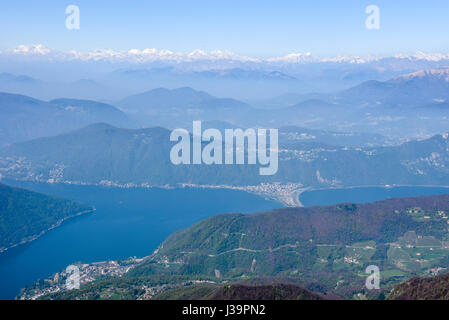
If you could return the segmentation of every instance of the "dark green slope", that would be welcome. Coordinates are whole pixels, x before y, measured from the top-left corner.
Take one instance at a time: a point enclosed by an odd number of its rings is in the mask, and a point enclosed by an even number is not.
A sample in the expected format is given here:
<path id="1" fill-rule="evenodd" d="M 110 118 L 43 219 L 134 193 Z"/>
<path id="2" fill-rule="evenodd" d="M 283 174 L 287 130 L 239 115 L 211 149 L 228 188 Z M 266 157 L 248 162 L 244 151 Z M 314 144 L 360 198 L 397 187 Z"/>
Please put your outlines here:
<path id="1" fill-rule="evenodd" d="M 66 219 L 86 211 L 92 210 L 91 207 L 71 201 L 59 199 L 41 194 L 0 184 L 0 252 L 10 247 L 25 241 L 29 241 Z"/>
<path id="2" fill-rule="evenodd" d="M 388 298 L 390 300 L 449 300 L 449 274 L 446 274 L 433 277 L 416 277 L 395 286 L 392 291 Z"/>
<path id="3" fill-rule="evenodd" d="M 273 176 L 260 176 L 259 171 L 260 165 L 173 165 L 170 160 L 170 151 L 176 142 L 170 142 L 170 131 L 162 128 L 154 128 L 133 130 L 116 128 L 105 124 L 96 124 L 71 133 L 19 143 L 0 150 L 0 171 L 4 177 L 14 179 L 37 179 L 44 181 L 51 179 L 60 182 L 66 181 L 92 183 L 110 181 L 121 184 L 129 183 L 159 185 L 183 183 L 209 185 L 255 185 L 263 182 L 300 183 L 306 186 L 326 187 L 333 186 L 394 185 L 446 185 L 449 178 L 449 159 L 447 151 L 449 147 L 448 135 L 439 135 L 426 140 L 410 142 L 399 146 L 359 149 L 350 149 L 311 142 L 281 142 L 279 158 L 279 171 Z"/>
<path id="4" fill-rule="evenodd" d="M 278 283 L 258 285 L 251 285 L 243 283 L 235 283 L 237 284 L 224 285 L 204 284 L 185 286 L 180 288 L 169 290 L 153 298 L 156 300 L 253 300 L 257 301 L 266 300 L 322 300 L 321 296 L 310 291 L 300 286 L 291 284 Z"/>
<path id="5" fill-rule="evenodd" d="M 103 181 L 111 181 L 123 184 L 129 183 L 159 185 L 182 183 L 220 184 L 241 184 L 245 182 L 256 183 L 261 179 L 258 173 L 258 166 L 252 166 L 238 165 L 234 166 L 214 165 L 209 166 L 187 165 L 173 165 L 170 160 L 170 151 L 175 142 L 170 142 L 170 131 L 163 128 L 153 128 L 133 130 L 116 128 L 106 124 L 99 123 L 71 133 L 52 137 L 39 139 L 13 145 L 0 151 L 0 168 L 4 168 L 5 177 L 26 179 L 32 177 L 39 177 L 44 180 L 54 178 L 58 181 L 79 181 L 91 183 L 99 183 Z M 61 174 L 55 178 L 50 175 L 59 167 Z M 9 160 L 13 158 L 24 162 L 16 166 Z"/>
<path id="6" fill-rule="evenodd" d="M 319 300 L 322 298 L 318 295 L 313 293 L 308 290 L 301 287 L 289 284 L 280 284 L 264 285 L 250 286 L 243 284 L 232 284 L 223 286 L 211 294 L 207 296 L 208 299 L 213 300 Z"/>
<path id="7" fill-rule="evenodd" d="M 297 241 L 320 243 L 345 244 L 362 241 L 372 240 L 380 242 L 390 242 L 410 230 L 414 230 L 418 233 L 426 232 L 434 236 L 442 236 L 447 229 L 447 222 L 443 219 L 430 219 L 424 222 L 414 218 L 406 209 L 418 207 L 425 211 L 449 210 L 449 195 L 408 198 L 400 198 L 366 204 L 345 204 L 319 207 L 293 208 L 278 209 L 273 211 L 247 215 L 241 214 L 228 214 L 216 216 L 199 223 L 187 229 L 174 233 L 162 244 L 158 254 L 163 255 L 173 256 L 192 249 L 210 254 L 221 254 L 227 250 L 244 246 L 253 250 L 273 249 L 288 242 L 293 244 Z"/>
<path id="8" fill-rule="evenodd" d="M 300 278 L 311 285 L 319 285 L 321 292 L 333 291 L 340 280 L 345 284 L 338 286 L 338 293 L 346 297 L 364 288 L 365 268 L 374 263 L 385 273 L 383 280 L 384 288 L 388 289 L 391 284 L 416 274 L 423 274 L 436 267 L 445 267 L 449 257 L 448 236 L 449 195 L 427 197 L 401 198 L 367 204 L 346 204 L 323 207 L 299 208 L 287 208 L 252 215 L 232 214 L 216 216 L 172 235 L 163 242 L 151 260 L 133 270 L 133 274 L 152 274 L 156 264 L 168 264 L 174 273 L 186 275 L 205 275 L 223 279 L 234 279 L 265 276 Z M 419 264 L 413 256 L 418 254 L 420 259 Z"/>
<path id="9" fill-rule="evenodd" d="M 84 286 L 80 291 L 60 292 L 44 296 L 43 299 L 108 299 L 113 296 L 129 299 L 170 298 L 217 298 L 224 299 L 258 294 L 250 290 L 234 292 L 218 289 L 224 285 L 244 282 L 248 285 L 270 285 L 277 283 L 297 285 L 332 298 L 382 298 L 397 284 L 414 276 L 428 274 L 437 268 L 447 268 L 449 257 L 449 195 L 393 199 L 366 204 L 344 204 L 318 207 L 298 208 L 288 208 L 253 214 L 226 214 L 215 216 L 169 236 L 152 255 L 146 258 L 121 277 L 100 279 Z M 366 267 L 372 265 L 378 266 L 381 273 L 381 289 L 369 291 L 365 287 Z M 258 282 L 257 279 L 275 279 L 272 281 Z M 293 297 L 290 291 L 280 297 Z M 273 294 L 268 290 L 262 296 Z"/>

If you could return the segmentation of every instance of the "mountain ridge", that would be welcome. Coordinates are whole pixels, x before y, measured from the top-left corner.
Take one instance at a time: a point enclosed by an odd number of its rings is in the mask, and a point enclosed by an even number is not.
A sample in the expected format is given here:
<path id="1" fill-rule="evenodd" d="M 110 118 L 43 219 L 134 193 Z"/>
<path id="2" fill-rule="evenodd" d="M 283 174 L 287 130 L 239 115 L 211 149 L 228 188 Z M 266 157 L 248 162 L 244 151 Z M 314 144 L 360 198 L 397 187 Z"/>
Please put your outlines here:
<path id="1" fill-rule="evenodd" d="M 106 121 L 118 126 L 133 126 L 131 120 L 122 112 L 113 106 L 89 100 L 71 99 L 58 99 L 47 102 L 24 95 L 7 93 L 0 92 L 0 124 L 2 128 L 0 132 L 0 146 L 45 136 L 50 136 L 58 134 L 82 127 L 86 125 L 100 121 Z"/>
<path id="2" fill-rule="evenodd" d="M 0 183 L 0 253 L 18 245 L 35 240 L 49 230 L 54 228 L 61 224 L 65 220 L 84 213 L 90 212 L 94 209 L 87 205 L 77 203 L 73 201 L 65 200 L 49 196 L 19 188 L 10 187 Z"/>
<path id="3" fill-rule="evenodd" d="M 287 208 L 249 214 L 231 213 L 214 216 L 174 233 L 165 239 L 153 253 L 133 265 L 127 273 L 120 277 L 103 278 L 83 286 L 79 292 L 58 292 L 47 294 L 43 299 L 65 299 L 106 298 L 115 293 L 131 299 L 148 299 L 159 293 L 156 297 L 170 299 L 195 297 L 220 298 L 231 298 L 236 296 L 224 286 L 244 284 L 252 286 L 277 283 L 298 284 L 303 288 L 327 298 L 357 299 L 362 298 L 379 299 L 388 294 L 395 285 L 418 274 L 423 275 L 435 269 L 446 269 L 449 259 L 448 242 L 449 194 L 435 196 L 397 198 L 364 204 L 344 203 L 334 205 L 303 208 Z M 365 270 L 367 265 L 377 265 L 381 271 L 381 289 L 370 291 L 365 286 L 366 275 Z M 24 290 L 25 296 L 30 297 L 39 293 L 41 289 L 36 285 Z M 252 289 L 239 291 L 253 296 Z M 421 255 L 418 263 L 415 258 L 417 251 Z M 273 292 L 269 289 L 263 295 Z"/>
<path id="4" fill-rule="evenodd" d="M 159 127 L 148 129 L 122 129 L 103 124 L 92 126 L 68 133 L 19 143 L 0 149 L 0 172 L 4 178 L 62 182 L 103 183 L 125 184 L 174 185 L 180 184 L 203 185 L 253 186 L 263 183 L 293 183 L 304 186 L 325 187 L 373 185 L 445 185 L 448 174 L 449 159 L 446 155 L 449 144 L 448 134 L 439 135 L 420 141 L 411 141 L 397 146 L 353 148 L 325 144 L 315 141 L 289 139 L 288 132 L 280 138 L 279 171 L 274 176 L 260 176 L 256 165 L 236 165 L 232 166 L 212 165 L 193 166 L 189 165 L 173 165 L 170 160 L 170 151 L 176 142 L 170 141 L 170 130 Z"/>

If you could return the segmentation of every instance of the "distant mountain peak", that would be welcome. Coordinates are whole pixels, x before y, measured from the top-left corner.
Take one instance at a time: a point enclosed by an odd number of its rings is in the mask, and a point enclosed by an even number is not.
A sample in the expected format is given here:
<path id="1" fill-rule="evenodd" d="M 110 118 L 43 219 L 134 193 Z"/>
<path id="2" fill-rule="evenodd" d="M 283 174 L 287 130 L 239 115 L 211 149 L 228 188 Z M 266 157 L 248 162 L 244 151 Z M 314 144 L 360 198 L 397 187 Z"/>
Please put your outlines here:
<path id="1" fill-rule="evenodd" d="M 102 122 L 98 122 L 87 126 L 76 131 L 79 131 L 77 132 L 90 131 L 95 131 L 112 130 L 117 129 L 117 127 L 115 127 L 107 123 Z"/>
<path id="2" fill-rule="evenodd" d="M 170 50 L 153 48 L 122 50 L 100 49 L 89 51 L 69 50 L 71 51 L 60 51 L 49 48 L 42 44 L 34 44 L 30 45 L 22 45 L 4 50 L 0 54 L 5 56 L 32 57 L 57 61 L 97 61 L 141 63 L 158 62 L 164 62 L 174 65 L 181 63 L 210 62 L 216 63 L 222 61 L 229 62 L 229 66 L 238 63 L 265 63 L 273 65 L 319 63 L 337 63 L 364 64 L 382 61 L 398 61 L 402 62 L 406 61 L 415 62 L 443 62 L 449 60 L 449 54 L 439 53 L 431 53 L 417 52 L 413 54 L 397 54 L 393 56 L 363 55 L 351 55 L 320 57 L 316 56 L 309 52 L 295 52 L 280 56 L 276 56 L 265 58 L 242 55 L 231 52 L 227 50 L 220 50 L 206 51 L 198 49 L 188 52 L 175 52 Z"/>
<path id="3" fill-rule="evenodd" d="M 291 109 L 295 109 L 311 107 L 328 107 L 333 105 L 325 101 L 318 99 L 309 99 L 287 108 Z"/>
<path id="4" fill-rule="evenodd" d="M 172 89 L 161 87 L 157 88 L 151 89 L 136 95 L 151 94 L 165 94 L 169 95 L 174 94 L 204 94 L 209 96 L 212 97 L 207 93 L 203 91 L 199 91 L 194 89 L 190 87 L 181 87 Z"/>
<path id="5" fill-rule="evenodd" d="M 391 81 L 407 81 L 419 79 L 426 79 L 424 78 L 439 80 L 443 80 L 447 82 L 449 82 L 449 67 L 444 67 L 446 68 L 431 69 L 427 70 L 422 70 L 401 76 L 394 79 Z"/>
<path id="6" fill-rule="evenodd" d="M 0 73 L 0 81 L 20 82 L 21 83 L 37 83 L 41 81 L 29 76 L 25 75 L 16 75 L 6 72 L 2 72 L 4 73 Z"/>

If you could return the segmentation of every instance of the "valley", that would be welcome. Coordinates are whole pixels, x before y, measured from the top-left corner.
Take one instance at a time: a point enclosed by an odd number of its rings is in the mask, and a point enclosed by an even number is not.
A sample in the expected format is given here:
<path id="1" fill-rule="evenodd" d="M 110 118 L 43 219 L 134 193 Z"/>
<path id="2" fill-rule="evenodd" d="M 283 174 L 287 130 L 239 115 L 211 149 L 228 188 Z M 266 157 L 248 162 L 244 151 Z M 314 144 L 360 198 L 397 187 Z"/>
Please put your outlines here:
<path id="1" fill-rule="evenodd" d="M 322 295 L 349 299 L 363 296 L 374 298 L 373 294 L 387 295 L 394 285 L 414 275 L 434 275 L 446 272 L 446 262 L 449 256 L 449 231 L 448 219 L 449 211 L 447 195 L 412 198 L 401 198 L 365 204 L 346 204 L 321 207 L 289 208 L 247 215 L 235 214 L 218 215 L 170 235 L 152 254 L 134 262 L 126 273 L 117 276 L 96 278 L 82 287 L 80 291 L 64 291 L 64 277 L 59 277 L 57 282 L 48 279 L 41 285 L 28 287 L 22 297 L 32 297 L 64 299 L 105 298 L 111 295 L 133 299 L 156 297 L 168 290 L 179 290 L 190 285 L 258 282 L 263 277 L 272 278 L 271 282 L 291 281 Z M 382 291 L 370 292 L 364 289 L 364 268 L 371 264 L 381 267 Z M 132 290 L 139 293 L 135 297 Z M 48 284 L 53 291 L 49 293 Z"/>
<path id="2" fill-rule="evenodd" d="M 94 207 L 72 201 L 51 197 L 41 194 L 28 191 L 23 189 L 15 188 L 0 184 L 0 229 L 2 237 L 0 239 L 0 254 L 6 251 L 37 239 L 49 231 L 59 226 L 65 221 L 94 211 Z"/>
<path id="3" fill-rule="evenodd" d="M 227 52 L 198 50 L 188 53 L 154 49 L 109 50 L 57 52 L 42 45 L 20 46 L 10 51 L 0 51 L 0 249 L 0 299 L 44 300 L 49 299 L 127 299 L 131 300 L 166 299 L 282 299 L 319 300 L 323 299 L 374 300 L 448 296 L 432 289 L 433 280 L 441 288 L 445 287 L 449 261 L 449 56 L 445 54 L 400 54 L 386 57 L 356 56 L 320 58 L 307 52 L 261 59 Z M 80 289 L 68 290 L 69 265 L 80 270 Z M 366 284 L 370 266 L 380 271 L 380 288 L 372 290 Z M 238 127 L 252 136 L 237 137 Z M 255 142 L 270 138 L 270 146 Z M 225 146 L 237 147 L 222 155 Z"/>
<path id="4" fill-rule="evenodd" d="M 89 204 L 97 209 L 91 213 L 72 218 L 34 241 L 11 249 L 0 254 L 0 281 L 3 285 L 0 291 L 0 298 L 5 299 L 12 299 L 20 293 L 20 289 L 41 279 L 45 279 L 54 273 L 72 264 L 90 265 L 94 263 L 90 269 L 80 269 L 81 273 L 87 272 L 86 279 L 92 279 L 92 273 L 97 276 L 105 275 L 117 268 L 94 264 L 99 261 L 118 261 L 126 260 L 130 257 L 143 257 L 149 255 L 166 236 L 175 231 L 218 213 L 229 212 L 251 212 L 282 207 L 279 202 L 265 200 L 261 197 L 237 190 L 183 188 L 179 189 L 143 188 L 125 188 L 101 186 L 39 183 L 7 180 L 8 185 L 23 188 L 55 197 L 72 199 L 77 202 Z M 178 209 L 182 203 L 183 211 Z"/>

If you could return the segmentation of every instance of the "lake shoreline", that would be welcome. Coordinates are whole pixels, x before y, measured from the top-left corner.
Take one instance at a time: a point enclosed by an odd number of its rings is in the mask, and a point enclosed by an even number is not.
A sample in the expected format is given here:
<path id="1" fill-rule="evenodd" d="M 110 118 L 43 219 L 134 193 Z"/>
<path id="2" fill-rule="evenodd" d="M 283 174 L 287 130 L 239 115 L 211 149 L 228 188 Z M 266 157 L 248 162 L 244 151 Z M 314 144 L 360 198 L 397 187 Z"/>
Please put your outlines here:
<path id="1" fill-rule="evenodd" d="M 39 234 L 30 236 L 23 239 L 18 243 L 12 245 L 8 247 L 0 247 L 0 254 L 7 252 L 7 251 L 25 244 L 30 243 L 38 239 L 42 236 L 46 234 L 48 232 L 58 227 L 64 222 L 70 219 L 89 213 L 93 212 L 97 209 L 93 208 L 89 210 L 85 210 L 59 220 L 52 225 L 48 228 L 40 232 Z"/>
<path id="2" fill-rule="evenodd" d="M 127 196 L 125 197 L 113 200 L 110 196 L 116 193 L 122 193 L 126 194 L 133 193 L 137 193 L 139 199 L 148 199 L 143 202 L 147 203 L 148 201 L 152 202 L 156 200 L 156 199 L 160 199 L 161 193 L 172 192 L 176 194 L 180 192 L 183 193 L 187 192 L 188 194 L 185 199 L 177 197 L 175 198 L 181 200 L 184 206 L 187 199 L 191 199 L 192 194 L 198 193 L 194 190 L 199 190 L 203 189 L 204 191 L 199 192 L 202 196 L 198 196 L 198 199 L 203 199 L 204 198 L 203 194 L 215 193 L 216 191 L 208 191 L 215 189 L 218 191 L 220 189 L 227 194 L 233 197 L 232 199 L 235 199 L 234 192 L 230 193 L 232 191 L 246 191 L 242 193 L 257 195 L 261 200 L 264 195 L 260 193 L 263 191 L 269 191 L 273 194 L 276 192 L 285 199 L 289 196 L 296 196 L 299 203 L 301 203 L 299 197 L 304 193 L 309 191 L 328 190 L 349 190 L 345 193 L 349 194 L 353 192 L 350 190 L 354 190 L 356 192 L 355 188 L 360 188 L 365 189 L 374 187 L 372 186 L 344 187 L 322 188 L 316 188 L 300 186 L 299 184 L 291 184 L 290 189 L 284 187 L 287 185 L 273 184 L 268 184 L 260 186 L 253 187 L 249 190 L 243 190 L 247 187 L 235 187 L 215 186 L 209 185 L 205 186 L 193 185 L 187 185 L 179 186 L 173 190 L 170 189 L 166 191 L 161 190 L 166 188 L 161 188 L 153 187 L 154 191 L 149 191 L 149 188 L 130 187 L 124 188 L 118 188 L 114 186 L 102 186 L 101 188 L 97 188 L 100 192 L 105 194 L 103 202 L 110 204 L 111 201 L 115 202 L 114 206 L 118 206 L 117 215 L 121 217 L 123 216 L 122 209 L 122 201 L 125 201 L 123 208 L 130 209 L 127 203 L 134 203 L 135 199 Z M 104 258 L 97 258 L 99 259 L 88 257 L 90 258 L 68 258 L 71 260 L 64 261 L 65 265 L 71 264 L 74 261 L 86 261 L 86 265 L 92 266 L 95 265 L 96 261 L 104 261 L 106 262 L 114 260 L 121 260 L 126 259 L 131 256 L 136 257 L 144 257 L 148 255 L 147 249 L 150 249 L 154 246 L 157 251 L 157 246 L 161 244 L 169 235 L 176 231 L 187 227 L 191 225 L 196 222 L 189 218 L 183 225 L 179 225 L 168 233 L 167 229 L 167 235 L 161 236 L 159 240 L 153 242 L 153 237 L 150 242 L 146 241 L 143 242 L 140 240 L 132 244 L 137 246 L 141 243 L 145 243 L 145 251 L 139 252 L 134 251 L 131 253 L 126 252 L 126 256 L 122 256 L 119 254 Z M 86 203 L 90 203 L 97 208 L 100 214 L 106 210 L 110 210 L 108 207 L 104 208 L 101 203 L 89 202 L 93 199 L 78 198 L 74 200 Z M 37 276 L 26 281 L 21 281 L 21 285 L 16 288 L 23 288 L 28 286 L 35 282 L 38 277 Z M 155 200 L 149 200 L 152 198 L 141 198 L 148 193 L 144 190 L 148 190 L 149 193 L 155 193 Z M 40 276 L 40 278 L 46 278 L 52 275 L 57 271 L 49 267 L 50 273 Z M 85 189 L 84 193 L 87 195 L 93 194 L 91 188 L 80 188 Z M 245 212 L 243 211 L 233 209 L 224 211 L 220 210 L 216 212 Z M 437 186 L 440 188 L 445 188 L 441 192 L 445 192 L 449 193 L 449 186 Z M 78 243 L 78 238 L 75 239 L 77 243 L 76 247 L 82 247 L 87 245 L 87 243 Z M 174 214 L 173 216 L 175 220 L 180 218 L 175 215 L 179 208 L 172 208 Z M 73 192 L 72 188 L 73 189 L 77 189 L 78 187 L 74 186 L 69 188 L 64 192 Z M 380 186 L 375 186 L 376 188 L 383 189 L 387 189 L 390 187 L 384 185 Z M 191 206 L 197 208 L 197 199 L 191 203 Z M 42 192 L 46 191 L 49 195 L 54 193 L 48 191 L 52 188 L 45 190 L 36 190 Z M 224 208 L 223 205 L 231 199 L 227 199 L 224 203 L 217 206 L 222 209 Z M 151 211 L 157 212 L 162 209 L 158 207 L 150 210 Z M 207 215 L 201 215 L 200 221 L 207 219 Z M 161 201 L 161 205 L 165 208 L 168 204 L 164 201 Z M 57 196 L 62 197 L 67 197 L 67 194 L 60 193 L 62 194 L 57 194 Z M 254 204 L 250 201 L 248 206 L 254 209 Z M 108 238 L 101 237 L 100 239 L 102 242 L 107 241 Z M 152 218 L 148 220 L 153 224 L 157 221 Z M 57 184 L 62 187 L 68 184 L 61 183 Z M 253 212 L 262 212 L 268 209 L 263 209 Z M 146 203 L 144 210 L 146 211 L 149 209 Z M 208 212 L 215 212 L 215 209 L 209 209 Z M 309 206 L 306 201 L 302 201 L 304 205 Z M 120 220 L 120 229 L 124 226 Z M 108 219 L 112 218 L 111 217 L 109 211 L 108 213 Z M 371 193 L 369 189 L 364 192 L 367 193 Z M 198 215 L 197 209 L 195 209 L 195 215 Z M 19 293 L 17 292 L 13 293 L 15 297 Z M 97 202 L 97 195 L 95 194 L 94 198 L 95 198 Z M 392 188 L 398 187 L 400 186 L 390 186 Z M 320 197 L 324 201 L 326 197 Z M 253 211 L 247 211 L 249 215 Z M 9 298 L 13 298 L 12 294 L 10 294 Z M 48 183 L 43 183 L 46 185 L 51 185 Z M 132 208 L 131 211 L 136 210 L 135 208 Z M 102 254 L 105 249 L 101 249 Z M 247 199 L 244 203 L 248 203 Z M 140 217 L 141 213 L 138 213 L 139 217 Z M 163 223 L 162 219 L 159 223 Z M 64 237 L 64 241 L 68 240 Z M 220 198 L 224 198 L 221 196 L 216 199 Z M 278 200 L 275 202 L 279 204 Z M 413 186 L 406 186 L 409 187 L 415 187 Z M 431 187 L 429 186 L 422 186 L 425 187 Z M 345 201 L 339 201 L 342 203 Z M 215 200 L 213 203 L 216 204 Z M 138 224 L 141 225 L 140 221 Z M 265 195 L 267 197 L 269 195 Z M 95 216 L 99 216 L 99 214 Z M 70 240 L 68 243 L 70 244 Z M 117 244 L 113 245 L 116 246 Z"/>
<path id="3" fill-rule="evenodd" d="M 347 203 L 364 203 L 375 202 L 395 198 L 421 197 L 439 194 L 449 194 L 449 185 L 362 185 L 360 186 L 352 186 L 342 187 L 342 186 L 326 188 L 310 188 L 301 193 L 301 202 L 307 206 L 316 206 L 331 205 Z M 412 190 L 421 189 L 421 191 L 417 193 Z M 366 195 L 368 191 L 369 196 Z"/>
<path id="4" fill-rule="evenodd" d="M 123 188 L 62 184 L 54 184 L 3 179 L 3 183 L 13 186 L 63 199 L 67 199 L 80 203 L 88 204 L 89 208 L 80 208 L 69 215 L 95 207 L 95 213 L 84 215 L 76 219 L 68 220 L 57 228 L 31 243 L 7 251 L 0 255 L 0 299 L 13 299 L 20 293 L 20 289 L 33 284 L 39 279 L 44 279 L 72 264 L 80 262 L 87 264 L 103 261 L 128 259 L 130 257 L 144 257 L 153 251 L 171 234 L 217 214 L 239 212 L 244 214 L 270 210 L 285 207 L 278 202 L 266 200 L 262 197 L 238 190 L 218 189 L 182 188 L 171 189 L 163 188 Z M 36 236 L 43 229 L 33 232 Z M 45 226 L 47 230 L 53 222 Z"/>
<path id="5" fill-rule="evenodd" d="M 51 185 L 58 184 L 68 185 L 91 186 L 110 188 L 120 188 L 129 189 L 133 188 L 152 189 L 159 189 L 168 190 L 194 188 L 195 189 L 218 189 L 237 190 L 246 192 L 260 196 L 280 203 L 288 207 L 305 207 L 301 200 L 301 196 L 304 192 L 330 190 L 345 190 L 365 188 L 380 188 L 387 189 L 391 188 L 410 187 L 437 188 L 449 188 L 449 185 L 402 185 L 396 184 L 388 185 L 368 185 L 346 186 L 328 186 L 324 187 L 306 186 L 300 183 L 281 183 L 277 182 L 273 183 L 261 183 L 258 185 L 205 185 L 189 183 L 182 183 L 159 185 L 152 185 L 148 183 L 121 183 L 105 180 L 95 183 L 65 180 L 61 181 L 48 181 L 46 180 L 38 181 L 10 179 L 2 179 L 6 181 L 10 180 L 22 182 L 43 183 Z M 0 253 L 3 251 L 0 248 Z"/>

